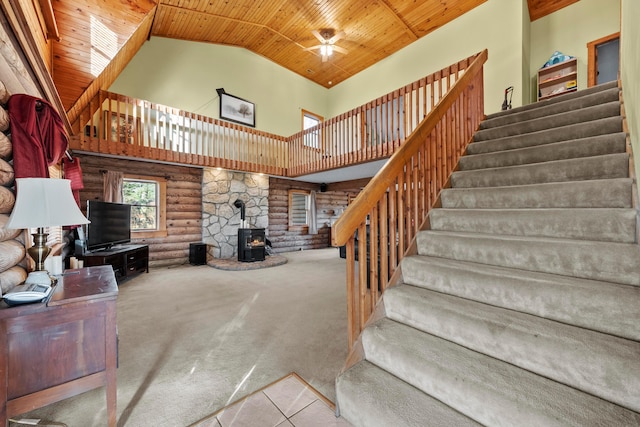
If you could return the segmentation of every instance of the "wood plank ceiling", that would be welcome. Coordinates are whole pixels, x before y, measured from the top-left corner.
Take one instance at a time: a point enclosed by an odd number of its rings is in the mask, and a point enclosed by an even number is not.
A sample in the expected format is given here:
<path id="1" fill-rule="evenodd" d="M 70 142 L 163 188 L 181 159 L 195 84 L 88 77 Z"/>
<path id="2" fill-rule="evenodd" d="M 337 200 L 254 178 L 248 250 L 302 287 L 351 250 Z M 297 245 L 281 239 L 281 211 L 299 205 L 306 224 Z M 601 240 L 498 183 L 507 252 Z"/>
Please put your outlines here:
<path id="1" fill-rule="evenodd" d="M 51 0 L 61 39 L 53 42 L 52 76 L 71 121 L 78 110 L 101 88 L 108 88 L 146 40 L 155 36 L 243 47 L 325 87 L 331 87 L 354 75 L 481 4 L 487 0 L 256 0 Z M 312 32 L 327 28 L 345 34 L 334 44 L 348 50 L 347 54 L 335 53 L 324 63 L 318 50 L 308 51 L 304 49 L 319 44 Z M 539 11 L 546 14 L 578 0 L 528 0 L 531 17 Z"/>

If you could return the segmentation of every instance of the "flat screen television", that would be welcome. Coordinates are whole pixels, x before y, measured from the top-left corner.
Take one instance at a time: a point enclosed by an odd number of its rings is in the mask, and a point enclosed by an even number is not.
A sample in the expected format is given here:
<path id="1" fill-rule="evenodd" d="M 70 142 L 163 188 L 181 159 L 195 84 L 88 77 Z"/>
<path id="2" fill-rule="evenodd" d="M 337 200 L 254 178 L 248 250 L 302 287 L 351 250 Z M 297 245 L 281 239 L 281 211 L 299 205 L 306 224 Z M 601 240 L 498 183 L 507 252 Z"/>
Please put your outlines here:
<path id="1" fill-rule="evenodd" d="M 131 205 L 93 200 L 87 200 L 87 217 L 91 222 L 87 225 L 86 242 L 87 250 L 92 251 L 102 249 L 108 249 L 115 245 L 130 242 Z"/>

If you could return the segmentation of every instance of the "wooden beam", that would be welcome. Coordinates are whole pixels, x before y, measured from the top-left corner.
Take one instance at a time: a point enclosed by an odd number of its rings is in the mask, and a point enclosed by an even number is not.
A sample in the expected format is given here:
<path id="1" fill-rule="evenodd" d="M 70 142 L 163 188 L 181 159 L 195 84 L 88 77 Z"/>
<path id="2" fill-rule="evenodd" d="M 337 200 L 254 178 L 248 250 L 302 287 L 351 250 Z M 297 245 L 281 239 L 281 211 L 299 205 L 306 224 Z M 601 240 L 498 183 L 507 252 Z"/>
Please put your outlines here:
<path id="1" fill-rule="evenodd" d="M 56 87 L 45 63 L 39 52 L 36 41 L 33 33 L 26 23 L 28 22 L 24 12 L 18 3 L 8 0 L 0 0 L 0 5 L 4 13 L 5 18 L 8 22 L 23 54 L 34 76 L 34 83 L 39 86 L 43 98 L 50 102 L 59 114 L 66 128 L 70 133 L 71 126 Z"/>
<path id="2" fill-rule="evenodd" d="M 51 0 L 39 0 L 39 3 L 43 16 L 47 30 L 47 38 L 57 40 L 55 41 L 60 41 L 60 36 L 57 25 L 52 5 Z"/>

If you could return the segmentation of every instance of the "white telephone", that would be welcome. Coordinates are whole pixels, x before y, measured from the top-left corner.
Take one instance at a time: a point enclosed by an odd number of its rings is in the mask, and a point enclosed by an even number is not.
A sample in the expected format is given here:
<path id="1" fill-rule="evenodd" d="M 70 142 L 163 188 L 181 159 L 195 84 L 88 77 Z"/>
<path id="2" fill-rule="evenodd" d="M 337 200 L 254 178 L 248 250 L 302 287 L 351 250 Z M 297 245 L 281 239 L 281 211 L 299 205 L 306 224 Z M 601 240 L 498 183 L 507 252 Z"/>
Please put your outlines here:
<path id="1" fill-rule="evenodd" d="M 49 296 L 52 290 L 51 286 L 40 284 L 23 284 L 15 287 L 3 296 L 3 298 L 7 304 L 7 305 L 12 306 L 42 301 Z"/>

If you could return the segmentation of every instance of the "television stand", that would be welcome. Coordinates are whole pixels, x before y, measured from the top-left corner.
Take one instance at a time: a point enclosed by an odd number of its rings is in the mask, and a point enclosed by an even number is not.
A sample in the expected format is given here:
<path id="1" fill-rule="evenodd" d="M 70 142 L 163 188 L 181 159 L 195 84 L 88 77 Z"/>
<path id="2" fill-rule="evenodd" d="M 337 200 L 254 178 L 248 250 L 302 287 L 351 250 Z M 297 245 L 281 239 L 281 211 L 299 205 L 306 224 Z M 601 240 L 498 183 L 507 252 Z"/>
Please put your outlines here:
<path id="1" fill-rule="evenodd" d="M 86 253 L 82 255 L 76 255 L 77 258 L 84 261 L 84 267 L 104 265 L 111 265 L 113 269 L 116 279 L 119 283 L 136 275 L 143 272 L 148 272 L 149 252 L 148 245 L 137 245 L 128 245 L 114 246 L 107 250 L 102 250 Z"/>

